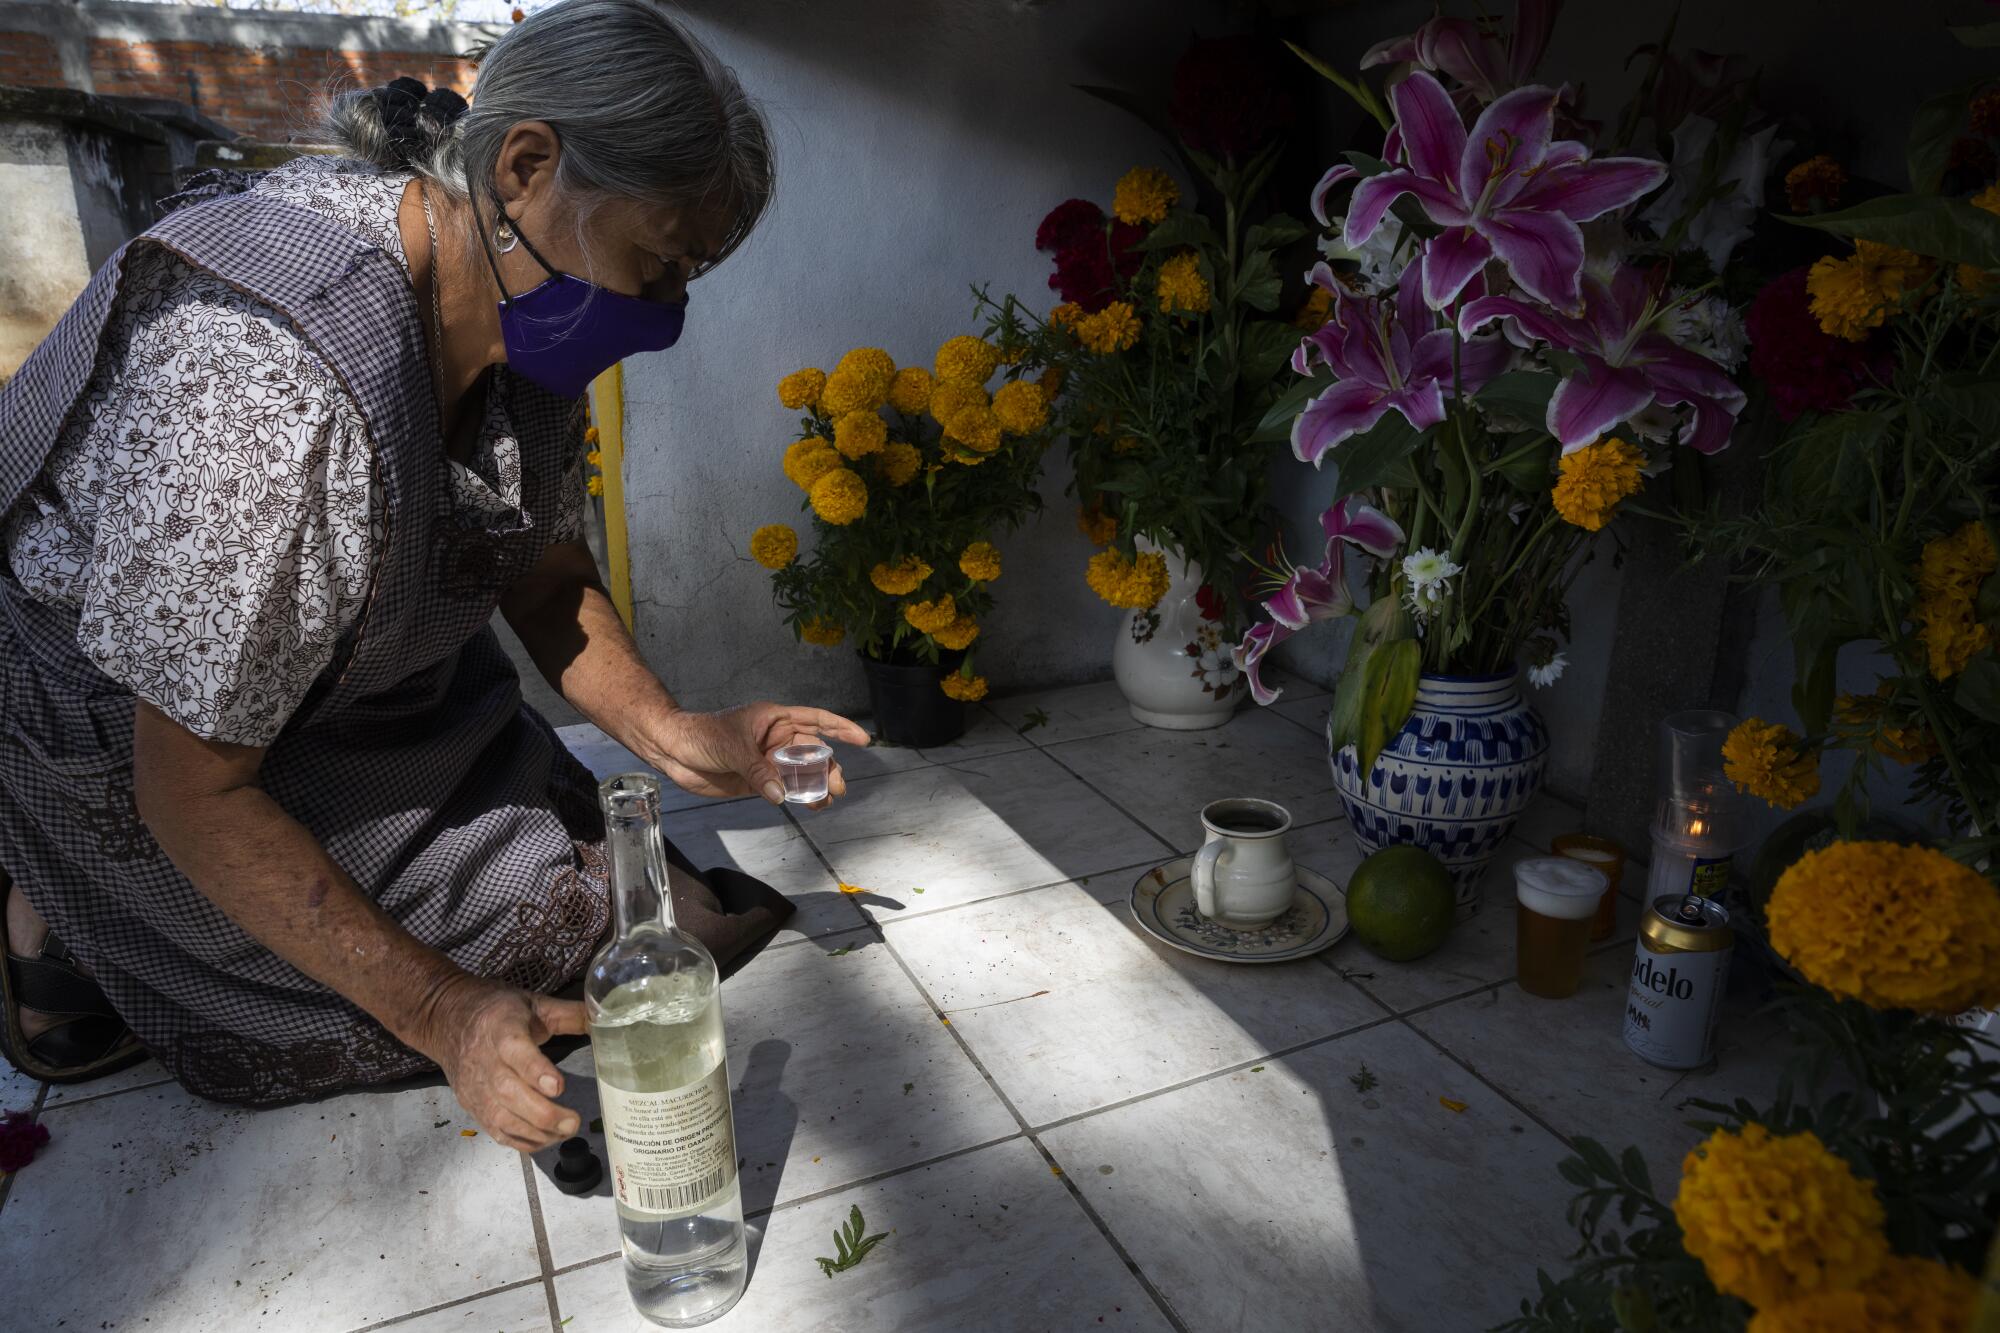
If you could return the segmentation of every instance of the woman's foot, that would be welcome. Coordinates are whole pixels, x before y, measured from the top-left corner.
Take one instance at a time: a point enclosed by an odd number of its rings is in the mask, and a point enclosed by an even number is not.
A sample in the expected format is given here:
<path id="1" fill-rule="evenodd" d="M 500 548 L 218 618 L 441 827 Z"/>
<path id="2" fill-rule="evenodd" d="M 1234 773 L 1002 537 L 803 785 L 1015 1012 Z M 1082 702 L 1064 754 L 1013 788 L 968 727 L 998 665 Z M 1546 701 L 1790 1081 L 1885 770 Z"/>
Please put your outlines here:
<path id="1" fill-rule="evenodd" d="M 0 1051 L 20 1072 L 52 1082 L 80 1082 L 125 1068 L 144 1058 L 144 1052 L 84 968 L 53 935 L 22 894 L 0 874 L 0 893 L 5 899 L 5 960 L 0 975 L 0 998 L 4 999 L 4 1022 L 0 1022 Z"/>

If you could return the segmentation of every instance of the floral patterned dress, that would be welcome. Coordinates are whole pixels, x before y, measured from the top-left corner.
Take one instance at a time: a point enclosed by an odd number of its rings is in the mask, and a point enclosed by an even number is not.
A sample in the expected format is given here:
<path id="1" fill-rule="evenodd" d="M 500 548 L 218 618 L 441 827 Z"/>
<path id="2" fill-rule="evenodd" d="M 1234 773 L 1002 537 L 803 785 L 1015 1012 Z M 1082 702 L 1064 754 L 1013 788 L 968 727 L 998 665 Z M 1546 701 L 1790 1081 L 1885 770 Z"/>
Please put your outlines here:
<path id="1" fill-rule="evenodd" d="M 341 159 L 303 158 L 270 174 L 218 178 L 118 253 L 0 395 L 0 864 L 76 953 L 138 1036 L 192 1090 L 219 1099 L 267 1105 L 417 1072 L 427 1063 L 342 998 L 270 953 L 221 913 L 173 867 L 137 817 L 131 778 L 132 711 L 141 698 L 201 737 L 266 747 L 260 783 L 398 922 L 472 972 L 551 991 L 578 973 L 606 922 L 601 825 L 589 776 L 520 699 L 518 680 L 488 626 L 502 592 L 554 543 L 578 540 L 583 491 L 582 410 L 499 368 L 489 372 L 486 415 L 469 464 L 446 458 L 396 218 L 405 178 Z"/>

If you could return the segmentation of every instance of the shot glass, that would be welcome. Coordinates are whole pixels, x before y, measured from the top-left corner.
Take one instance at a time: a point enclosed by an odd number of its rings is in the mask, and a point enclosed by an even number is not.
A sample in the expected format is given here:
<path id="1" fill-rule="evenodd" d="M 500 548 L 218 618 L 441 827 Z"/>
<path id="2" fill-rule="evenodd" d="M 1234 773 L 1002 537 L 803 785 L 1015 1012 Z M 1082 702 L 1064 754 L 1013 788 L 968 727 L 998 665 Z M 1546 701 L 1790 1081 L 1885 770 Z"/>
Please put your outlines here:
<path id="1" fill-rule="evenodd" d="M 829 780 L 832 756 L 831 747 L 819 742 L 796 742 L 773 750 L 770 755 L 781 777 L 786 803 L 813 806 L 824 806 L 829 801 Z"/>
<path id="2" fill-rule="evenodd" d="M 1593 919 L 1608 882 L 1603 872 L 1582 862 L 1559 856 L 1524 859 L 1516 865 L 1517 901 L 1517 981 L 1522 990 L 1536 996 L 1558 999 L 1573 995 L 1579 987 Z"/>
<path id="3" fill-rule="evenodd" d="M 1600 871 L 1608 880 L 1608 887 L 1598 906 L 1589 937 L 1593 943 L 1609 938 L 1615 930 L 1618 897 L 1626 855 L 1623 848 L 1614 841 L 1582 833 L 1568 833 L 1552 839 L 1550 849 L 1554 854 L 1582 862 Z"/>

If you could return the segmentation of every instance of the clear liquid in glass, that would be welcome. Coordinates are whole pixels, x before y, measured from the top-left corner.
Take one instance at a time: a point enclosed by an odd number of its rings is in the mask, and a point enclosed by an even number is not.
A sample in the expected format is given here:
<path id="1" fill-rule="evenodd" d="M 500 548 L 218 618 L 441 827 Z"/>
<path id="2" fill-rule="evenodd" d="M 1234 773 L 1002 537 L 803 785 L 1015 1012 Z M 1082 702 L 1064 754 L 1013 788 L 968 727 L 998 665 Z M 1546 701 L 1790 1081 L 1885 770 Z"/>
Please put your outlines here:
<path id="1" fill-rule="evenodd" d="M 826 801 L 829 794 L 829 777 L 832 753 L 830 747 L 817 743 L 797 743 L 777 748 L 771 755 L 782 779 L 786 803 L 816 805 Z"/>
<path id="2" fill-rule="evenodd" d="M 616 931 L 592 962 L 585 995 L 628 1290 L 641 1315 L 666 1327 L 691 1327 L 715 1319 L 732 1307 L 746 1287 L 748 1265 L 719 988 L 719 972 L 704 946 L 673 925 L 664 849 L 660 838 L 657 779 L 627 776 L 603 784 Z"/>

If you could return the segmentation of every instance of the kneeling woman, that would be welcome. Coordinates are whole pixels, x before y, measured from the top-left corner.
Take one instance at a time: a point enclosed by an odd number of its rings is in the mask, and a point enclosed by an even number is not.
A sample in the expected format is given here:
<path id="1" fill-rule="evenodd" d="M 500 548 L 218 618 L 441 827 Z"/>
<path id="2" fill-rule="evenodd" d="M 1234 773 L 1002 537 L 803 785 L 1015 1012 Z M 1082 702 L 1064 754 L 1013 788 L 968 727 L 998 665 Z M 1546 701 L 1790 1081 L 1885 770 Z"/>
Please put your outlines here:
<path id="1" fill-rule="evenodd" d="M 189 1090 L 262 1106 L 441 1068 L 467 1112 L 501 1142 L 529 1150 L 575 1131 L 542 1042 L 583 1029 L 582 1006 L 550 995 L 578 976 L 608 923 L 601 823 L 591 778 L 530 709 L 488 623 L 501 612 L 546 676 L 586 716 L 689 791 L 783 797 L 766 753 L 806 734 L 866 744 L 855 724 L 817 710 L 756 703 L 714 714 L 683 711 L 644 665 L 603 590 L 582 537 L 584 386 L 622 356 L 671 346 L 681 332 L 689 283 L 737 248 L 770 199 L 774 175 L 766 125 L 731 73 L 649 0 L 568 0 L 511 29 L 483 61 L 473 104 L 408 81 L 338 99 L 328 121 L 335 150 L 261 175 L 213 177 L 112 259 L 0 395 L 0 886 L 7 886 L 6 1053 L 36 1078 L 88 1078 L 152 1052 Z M 790 908 L 764 885 L 722 871 L 705 883 L 682 862 L 673 877 L 680 912 L 726 964 L 772 932 Z"/>

